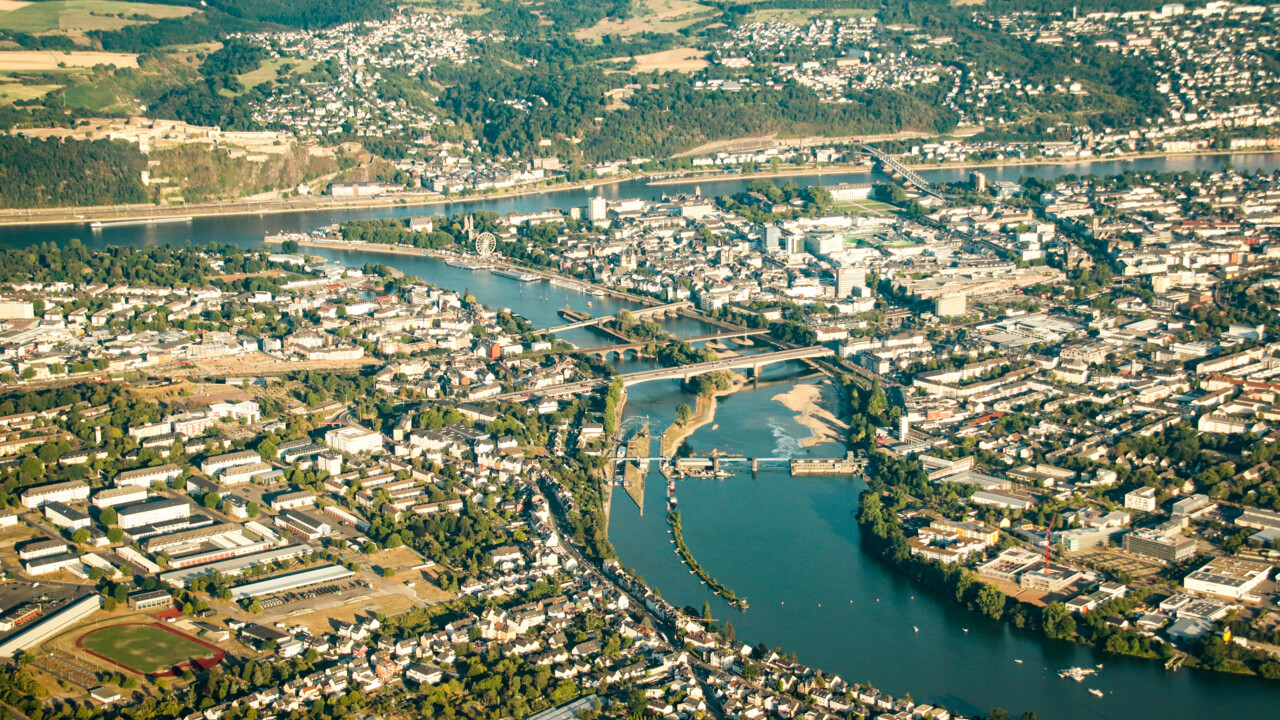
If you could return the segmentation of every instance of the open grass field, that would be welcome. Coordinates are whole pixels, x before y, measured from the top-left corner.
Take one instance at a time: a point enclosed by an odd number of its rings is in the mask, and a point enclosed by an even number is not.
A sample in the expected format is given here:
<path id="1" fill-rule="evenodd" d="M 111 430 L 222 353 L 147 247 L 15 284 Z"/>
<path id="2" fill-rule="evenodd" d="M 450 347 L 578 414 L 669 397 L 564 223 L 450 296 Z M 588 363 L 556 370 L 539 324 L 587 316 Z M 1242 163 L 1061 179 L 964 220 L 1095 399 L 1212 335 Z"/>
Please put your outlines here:
<path id="1" fill-rule="evenodd" d="M 0 0 L 0 29 L 11 30 L 36 34 L 58 31 L 80 33 L 92 30 L 111 30 L 146 21 L 140 18 L 160 19 L 186 16 L 199 11 L 191 7 L 110 0 L 58 0 L 47 2 L 16 2 L 12 0 Z"/>
<path id="2" fill-rule="evenodd" d="M 92 631 L 80 638 L 76 643 L 83 649 L 101 658 L 142 674 L 162 674 L 181 664 L 198 660 L 215 661 L 221 659 L 222 651 L 157 623 L 115 625 Z"/>
<path id="3" fill-rule="evenodd" d="M 238 80 L 246 89 L 253 88 L 265 83 L 291 74 L 308 72 L 316 65 L 315 61 L 301 59 L 281 58 L 275 58 L 263 61 L 260 67 L 250 72 L 239 75 Z"/>
<path id="4" fill-rule="evenodd" d="M 87 68 L 102 64 L 118 67 L 137 67 L 137 55 L 126 53 L 94 52 L 90 51 L 2 51 L 0 55 L 0 72 L 29 71 L 55 71 L 68 68 Z"/>
<path id="5" fill-rule="evenodd" d="M 635 56 L 636 64 L 631 72 L 671 71 L 688 72 L 694 72 L 702 69 L 710 65 L 704 57 L 709 53 L 692 48 L 684 47 L 642 55 Z M 625 61 L 631 58 L 612 58 L 613 61 Z"/>
<path id="6" fill-rule="evenodd" d="M 835 203 L 834 208 L 839 211 L 855 215 L 876 216 L 890 216 L 897 210 L 894 206 L 884 203 L 872 200 L 858 200 L 840 203 Z"/>
<path id="7" fill-rule="evenodd" d="M 634 17 L 624 21 L 606 19 L 589 28 L 580 29 L 576 34 L 580 40 L 597 40 L 607 35 L 631 36 L 642 32 L 669 33 L 675 32 L 702 19 L 708 18 L 715 12 L 714 8 L 689 0 L 639 0 Z"/>
<path id="8" fill-rule="evenodd" d="M 62 86 L 56 85 L 33 85 L 11 84 L 0 84 L 0 104 L 7 104 L 19 100 L 29 100 L 41 97 Z"/>

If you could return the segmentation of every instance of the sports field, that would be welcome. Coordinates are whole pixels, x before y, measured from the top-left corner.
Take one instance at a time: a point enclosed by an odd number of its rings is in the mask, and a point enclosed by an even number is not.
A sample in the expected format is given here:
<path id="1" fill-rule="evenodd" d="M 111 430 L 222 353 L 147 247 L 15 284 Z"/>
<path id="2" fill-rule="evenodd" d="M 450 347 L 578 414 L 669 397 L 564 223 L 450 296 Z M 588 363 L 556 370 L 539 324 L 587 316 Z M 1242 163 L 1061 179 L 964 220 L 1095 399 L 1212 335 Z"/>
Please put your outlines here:
<path id="1" fill-rule="evenodd" d="M 174 667 L 191 662 L 197 662 L 204 667 L 210 667 L 222 659 L 223 651 L 158 623 L 141 623 L 116 625 L 89 632 L 77 641 L 78 646 L 96 656 L 139 673 L 150 675 L 168 674 Z"/>

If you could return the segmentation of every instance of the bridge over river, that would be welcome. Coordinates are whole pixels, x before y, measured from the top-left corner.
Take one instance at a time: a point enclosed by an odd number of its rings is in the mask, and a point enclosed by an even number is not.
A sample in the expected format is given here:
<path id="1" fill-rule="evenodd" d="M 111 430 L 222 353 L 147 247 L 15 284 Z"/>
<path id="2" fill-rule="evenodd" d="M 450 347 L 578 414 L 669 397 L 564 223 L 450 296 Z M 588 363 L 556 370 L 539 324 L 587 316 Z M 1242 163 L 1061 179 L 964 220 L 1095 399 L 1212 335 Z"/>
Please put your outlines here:
<path id="1" fill-rule="evenodd" d="M 751 370 L 754 376 L 765 366 L 782 362 L 834 356 L 834 351 L 828 347 L 816 346 L 790 349 L 775 352 L 721 359 L 701 363 L 622 374 L 618 375 L 626 387 L 657 380 L 680 379 L 687 381 L 697 376 L 721 370 Z M 610 379 L 594 378 L 587 380 L 558 384 L 536 389 L 525 390 L 497 395 L 492 398 L 500 401 L 579 394 L 610 385 Z"/>
<path id="2" fill-rule="evenodd" d="M 675 315 L 680 311 L 693 307 L 689 301 L 680 301 L 663 305 L 632 309 L 628 311 L 637 319 L 643 319 L 658 316 Z M 615 319 L 617 315 L 608 315 L 595 318 L 589 318 L 549 328 L 541 332 L 553 334 L 592 326 Z"/>

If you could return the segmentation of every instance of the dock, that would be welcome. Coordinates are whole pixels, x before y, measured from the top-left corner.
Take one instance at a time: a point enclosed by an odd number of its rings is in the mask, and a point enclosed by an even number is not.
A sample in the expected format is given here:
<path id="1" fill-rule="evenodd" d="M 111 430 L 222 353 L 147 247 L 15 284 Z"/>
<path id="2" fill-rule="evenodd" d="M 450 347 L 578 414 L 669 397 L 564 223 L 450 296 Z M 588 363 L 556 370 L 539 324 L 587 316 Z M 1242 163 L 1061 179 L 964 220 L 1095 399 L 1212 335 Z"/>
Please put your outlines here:
<path id="1" fill-rule="evenodd" d="M 643 516 L 644 504 L 645 482 L 649 465 L 650 445 L 649 426 L 647 422 L 644 427 L 633 437 L 627 443 L 627 458 L 624 462 L 623 473 L 623 486 L 626 492 L 636 504 Z"/>
<path id="2" fill-rule="evenodd" d="M 860 472 L 864 464 L 850 452 L 845 458 L 813 459 L 805 459 L 793 458 L 790 462 L 790 471 L 792 476 L 848 475 Z"/>

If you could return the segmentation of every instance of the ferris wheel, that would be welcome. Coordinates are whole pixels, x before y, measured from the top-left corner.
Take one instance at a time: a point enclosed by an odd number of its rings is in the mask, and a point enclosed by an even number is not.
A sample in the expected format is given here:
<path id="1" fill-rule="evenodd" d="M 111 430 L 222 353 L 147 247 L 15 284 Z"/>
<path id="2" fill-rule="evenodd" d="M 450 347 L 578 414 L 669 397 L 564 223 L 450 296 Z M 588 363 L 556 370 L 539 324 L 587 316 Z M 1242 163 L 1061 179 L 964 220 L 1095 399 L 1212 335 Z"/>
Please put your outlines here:
<path id="1" fill-rule="evenodd" d="M 490 232 L 483 232 L 475 238 L 475 251 L 478 255 L 487 256 L 493 253 L 496 248 L 496 236 Z"/>

